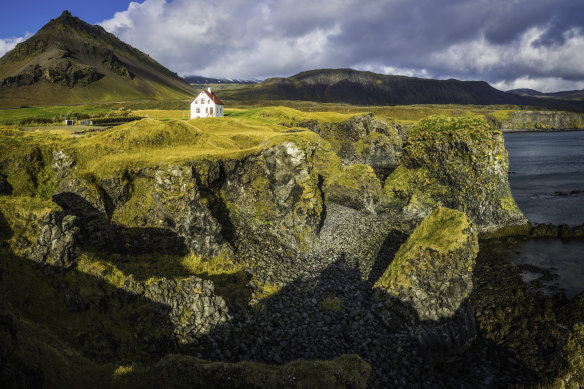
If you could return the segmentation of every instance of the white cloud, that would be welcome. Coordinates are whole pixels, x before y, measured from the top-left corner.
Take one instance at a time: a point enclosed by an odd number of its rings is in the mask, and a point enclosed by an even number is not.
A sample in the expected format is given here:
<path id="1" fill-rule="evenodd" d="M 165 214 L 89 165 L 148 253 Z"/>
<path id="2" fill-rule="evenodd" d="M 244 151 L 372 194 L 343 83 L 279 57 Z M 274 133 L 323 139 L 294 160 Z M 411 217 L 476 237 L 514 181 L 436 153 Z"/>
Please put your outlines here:
<path id="1" fill-rule="evenodd" d="M 131 3 L 128 10 L 116 13 L 113 18 L 99 23 L 107 30 L 129 43 L 146 52 L 179 74 L 195 74 L 221 77 L 242 78 L 264 77 L 268 75 L 288 75 L 302 69 L 326 65 L 329 52 L 330 38 L 340 33 L 340 26 L 334 21 L 335 7 L 328 3 L 326 8 L 307 0 L 274 2 L 270 0 L 254 3 L 244 0 L 227 0 L 218 4 L 201 1 L 175 0 L 169 3 L 164 0 L 147 0 L 142 3 Z M 339 1 L 341 5 L 347 2 Z"/>
<path id="2" fill-rule="evenodd" d="M 557 88 L 566 88 L 577 89 L 577 85 L 582 85 L 584 78 L 584 69 L 581 65 L 584 61 L 584 36 L 580 30 L 572 29 L 563 33 L 563 42 L 544 45 L 539 43 L 548 31 L 543 27 L 534 27 L 526 31 L 513 41 L 503 44 L 495 44 L 486 40 L 484 36 L 457 44 L 451 46 L 445 50 L 437 52 L 431 55 L 431 62 L 442 68 L 479 75 L 504 77 L 504 80 L 497 80 L 492 83 L 500 88 L 512 85 L 519 88 L 530 88 L 542 91 L 553 91 Z"/>
<path id="3" fill-rule="evenodd" d="M 559 91 L 578 90 L 584 89 L 584 81 L 572 81 L 566 80 L 556 77 L 552 77 L 532 78 L 525 76 L 509 81 L 501 81 L 493 83 L 492 86 L 503 91 L 514 89 L 520 89 L 524 88 L 531 89 L 546 93 Z"/>
<path id="4" fill-rule="evenodd" d="M 198 75 L 233 78 L 263 78 L 276 75 L 288 76 L 308 69 L 350 67 L 382 73 L 424 77 L 486 80 L 496 85 L 526 84 L 525 80 L 550 88 L 584 80 L 584 35 L 575 11 L 555 12 L 563 6 L 567 9 L 579 10 L 578 0 L 562 0 L 562 6 L 546 0 L 531 0 L 528 11 L 523 1 L 493 0 L 453 0 L 445 3 L 428 0 L 418 0 L 415 7 L 406 0 L 376 1 L 365 3 L 354 0 L 330 0 L 325 4 L 311 0 L 224 0 L 220 3 L 200 0 L 147 0 L 140 3 L 132 1 L 126 11 L 116 13 L 113 18 L 102 22 L 102 26 L 123 40 L 144 51 L 172 70 L 184 75 Z"/>
<path id="5" fill-rule="evenodd" d="M 358 64 L 353 67 L 355 70 L 368 71 L 381 74 L 390 75 L 398 75 L 411 77 L 426 78 L 433 78 L 433 76 L 427 69 L 421 68 L 408 68 L 396 66 L 387 65 L 371 64 Z"/>
<path id="6" fill-rule="evenodd" d="M 18 43 L 22 42 L 27 39 L 31 36 L 31 34 L 27 32 L 24 37 L 10 38 L 6 38 L 4 39 L 0 38 L 0 57 L 1 57 L 8 52 L 14 48 Z"/>

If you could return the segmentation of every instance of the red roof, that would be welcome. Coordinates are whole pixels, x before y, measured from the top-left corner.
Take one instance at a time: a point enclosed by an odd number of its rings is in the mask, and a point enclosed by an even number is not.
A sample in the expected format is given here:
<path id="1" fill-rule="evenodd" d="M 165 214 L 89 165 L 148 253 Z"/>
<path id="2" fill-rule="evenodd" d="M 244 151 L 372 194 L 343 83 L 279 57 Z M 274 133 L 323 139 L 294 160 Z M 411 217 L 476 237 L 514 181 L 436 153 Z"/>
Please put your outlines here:
<path id="1" fill-rule="evenodd" d="M 219 99 L 217 95 L 215 95 L 212 91 L 211 93 L 207 90 L 203 90 L 206 94 L 215 104 L 220 105 L 224 105 L 224 103 Z"/>

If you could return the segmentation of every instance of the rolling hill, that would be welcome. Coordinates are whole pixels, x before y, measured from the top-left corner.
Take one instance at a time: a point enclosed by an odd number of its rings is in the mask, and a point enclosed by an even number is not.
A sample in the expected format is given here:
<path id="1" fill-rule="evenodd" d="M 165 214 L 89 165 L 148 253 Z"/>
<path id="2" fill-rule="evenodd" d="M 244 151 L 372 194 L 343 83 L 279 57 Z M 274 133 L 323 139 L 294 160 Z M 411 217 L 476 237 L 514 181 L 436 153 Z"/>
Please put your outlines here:
<path id="1" fill-rule="evenodd" d="M 506 92 L 524 96 L 532 96 L 536 97 L 557 99 L 570 100 L 584 100 L 584 90 L 577 90 L 563 91 L 548 93 L 539 92 L 539 91 L 531 89 L 522 89 L 513 89 Z"/>
<path id="2" fill-rule="evenodd" d="M 64 11 L 61 16 L 50 21 L 33 36 L 0 58 L 0 108 L 40 105 L 69 104 L 140 99 L 184 99 L 192 97 L 196 92 L 176 74 L 172 72 L 142 52 L 123 42 L 97 25 L 93 26 Z"/>
<path id="3" fill-rule="evenodd" d="M 251 87 L 234 91 L 230 98 L 241 100 L 306 100 L 318 102 L 334 102 L 366 105 L 448 104 L 507 105 L 537 106 L 558 109 L 584 110 L 584 103 L 549 99 L 545 100 L 508 93 L 496 89 L 483 81 L 436 80 L 392 75 L 384 75 L 350 69 L 321 69 L 303 72 L 288 78 L 271 78 Z"/>
<path id="4" fill-rule="evenodd" d="M 194 75 L 189 76 L 182 77 L 188 84 L 198 84 L 196 85 L 203 84 L 255 84 L 259 82 L 255 80 L 232 79 L 226 78 L 216 78 L 200 76 Z"/>

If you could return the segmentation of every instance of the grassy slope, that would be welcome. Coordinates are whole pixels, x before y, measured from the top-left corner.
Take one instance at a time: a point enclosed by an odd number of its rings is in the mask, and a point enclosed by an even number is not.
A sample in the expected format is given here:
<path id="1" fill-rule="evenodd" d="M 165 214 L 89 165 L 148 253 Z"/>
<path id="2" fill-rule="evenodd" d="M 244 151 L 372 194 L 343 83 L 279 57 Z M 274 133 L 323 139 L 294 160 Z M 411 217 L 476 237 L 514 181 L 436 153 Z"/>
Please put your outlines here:
<path id="1" fill-rule="evenodd" d="M 29 74 L 34 66 L 39 66 L 43 72 L 53 71 L 67 62 L 72 66 L 79 66 L 85 69 L 92 68 L 103 77 L 86 85 L 82 83 L 73 86 L 64 82 L 51 82 L 43 76 L 30 85 L 8 86 L 1 87 L 0 100 L 0 107 L 13 107 L 54 104 L 94 103 L 136 99 L 187 99 L 195 95 L 195 90 L 176 75 L 140 51 L 126 44 L 99 26 L 92 26 L 64 12 L 59 18 L 52 20 L 31 38 L 19 45 L 0 59 L 0 80 L 21 74 Z"/>

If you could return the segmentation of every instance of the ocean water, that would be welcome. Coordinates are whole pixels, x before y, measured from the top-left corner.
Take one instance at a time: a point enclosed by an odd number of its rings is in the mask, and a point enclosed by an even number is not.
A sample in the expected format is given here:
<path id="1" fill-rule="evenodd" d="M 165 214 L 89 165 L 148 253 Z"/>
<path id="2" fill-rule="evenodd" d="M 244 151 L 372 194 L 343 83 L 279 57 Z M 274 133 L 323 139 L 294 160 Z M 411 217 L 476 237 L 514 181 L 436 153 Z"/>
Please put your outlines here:
<path id="1" fill-rule="evenodd" d="M 505 146 L 509 155 L 509 180 L 512 192 L 517 204 L 527 218 L 534 224 L 545 223 L 579 225 L 584 224 L 584 131 L 568 131 L 564 132 L 524 132 L 504 134 Z M 559 239 L 548 240 L 532 240 L 522 241 L 512 248 L 507 250 L 507 256 L 516 265 L 528 264 L 550 271 L 554 280 L 543 282 L 544 291 L 551 294 L 560 289 L 569 299 L 584 291 L 584 240 L 563 241 Z M 542 277 L 542 273 L 523 270 L 522 277 L 527 282 Z"/>
<path id="2" fill-rule="evenodd" d="M 528 264 L 549 271 L 554 279 L 542 282 L 542 290 L 550 295 L 560 290 L 570 299 L 584 291 L 584 241 L 579 240 L 563 241 L 559 239 L 547 239 L 545 240 L 530 240 L 522 241 L 510 248 L 502 249 L 506 256 L 516 265 Z M 524 270 L 521 275 L 524 281 L 528 282 L 541 278 L 544 274 L 537 271 Z"/>
<path id="3" fill-rule="evenodd" d="M 584 131 L 565 131 L 561 132 L 528 132 L 504 133 L 505 145 L 509 155 L 509 180 L 513 196 L 517 204 L 527 218 L 534 224 L 545 223 L 579 225 L 584 224 Z"/>

